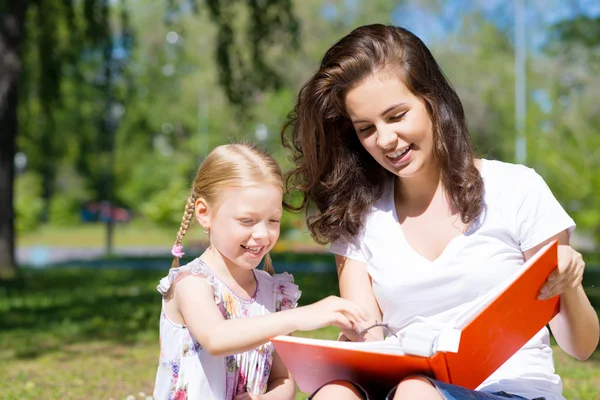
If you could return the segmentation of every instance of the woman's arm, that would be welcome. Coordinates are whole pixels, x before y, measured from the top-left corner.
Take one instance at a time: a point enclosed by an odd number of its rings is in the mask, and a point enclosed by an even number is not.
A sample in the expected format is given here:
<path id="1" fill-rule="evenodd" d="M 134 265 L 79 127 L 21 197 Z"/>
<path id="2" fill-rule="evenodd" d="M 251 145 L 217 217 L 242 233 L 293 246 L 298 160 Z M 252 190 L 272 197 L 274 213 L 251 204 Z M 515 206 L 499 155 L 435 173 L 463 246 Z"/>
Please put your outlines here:
<path id="1" fill-rule="evenodd" d="M 563 231 L 554 237 L 539 245 L 524 252 L 526 260 L 530 258 L 544 245 L 554 239 L 558 239 L 558 267 L 552 272 L 540 293 L 540 298 L 549 298 L 560 294 L 560 312 L 550 323 L 551 330 L 559 346 L 569 354 L 579 360 L 585 360 L 590 357 L 598 345 L 600 333 L 598 317 L 585 293 L 581 284 L 584 265 L 581 255 L 569 246 L 569 237 L 567 232 Z"/>
<path id="2" fill-rule="evenodd" d="M 336 261 L 340 293 L 341 297 L 349 300 L 363 307 L 374 319 L 367 325 L 362 328 L 366 328 L 374 323 L 382 323 L 382 315 L 373 291 L 371 279 L 367 271 L 367 265 L 366 263 L 350 259 L 336 254 Z M 377 327 L 369 330 L 365 336 L 365 340 L 384 340 L 383 328 Z"/>
<path id="3" fill-rule="evenodd" d="M 196 340 L 213 356 L 223 356 L 240 353 L 253 349 L 268 341 L 272 337 L 279 335 L 287 334 L 296 330 L 311 330 L 330 325 L 334 325 L 351 331 L 355 327 L 364 325 L 368 317 L 362 308 L 346 300 L 333 296 L 329 297 L 311 305 L 269 314 L 228 320 L 224 318 L 215 304 L 213 290 L 204 277 L 199 275 L 193 275 L 181 280 L 176 283 L 174 299 L 187 327 Z"/>

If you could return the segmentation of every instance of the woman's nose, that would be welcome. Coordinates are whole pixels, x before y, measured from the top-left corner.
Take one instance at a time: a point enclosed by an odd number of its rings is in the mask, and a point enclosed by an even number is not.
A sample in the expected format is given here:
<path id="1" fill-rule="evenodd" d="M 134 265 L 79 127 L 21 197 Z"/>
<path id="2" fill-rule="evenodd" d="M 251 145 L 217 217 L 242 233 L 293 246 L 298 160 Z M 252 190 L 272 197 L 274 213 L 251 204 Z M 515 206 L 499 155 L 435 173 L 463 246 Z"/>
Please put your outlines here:
<path id="1" fill-rule="evenodd" d="M 377 137 L 377 144 L 381 149 L 386 150 L 394 150 L 396 147 L 398 136 L 391 127 L 385 126 L 377 129 L 378 136 Z"/>

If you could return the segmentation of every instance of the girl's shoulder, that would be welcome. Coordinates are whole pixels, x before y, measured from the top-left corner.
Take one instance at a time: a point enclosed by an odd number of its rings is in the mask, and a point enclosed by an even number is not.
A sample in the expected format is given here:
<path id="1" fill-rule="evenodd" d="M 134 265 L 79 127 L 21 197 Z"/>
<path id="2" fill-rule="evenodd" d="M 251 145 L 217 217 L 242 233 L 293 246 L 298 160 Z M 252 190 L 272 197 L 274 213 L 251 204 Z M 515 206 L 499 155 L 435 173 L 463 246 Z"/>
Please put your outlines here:
<path id="1" fill-rule="evenodd" d="M 255 270 L 257 279 L 262 290 L 266 289 L 268 295 L 275 295 L 275 302 L 277 311 L 293 308 L 295 308 L 301 295 L 301 292 L 298 285 L 294 283 L 293 275 L 286 272 L 278 273 L 271 275 L 264 271 L 259 269 Z"/>
<path id="2" fill-rule="evenodd" d="M 216 297 L 219 297 L 221 290 L 221 286 L 220 282 L 214 273 L 207 264 L 203 262 L 200 258 L 197 258 L 192 261 L 178 268 L 174 268 L 170 269 L 168 275 L 162 278 L 158 284 L 157 289 L 163 296 L 167 296 L 169 292 L 174 286 L 176 282 L 188 276 L 196 276 L 204 278 L 205 282 L 211 286 L 212 286 Z"/>

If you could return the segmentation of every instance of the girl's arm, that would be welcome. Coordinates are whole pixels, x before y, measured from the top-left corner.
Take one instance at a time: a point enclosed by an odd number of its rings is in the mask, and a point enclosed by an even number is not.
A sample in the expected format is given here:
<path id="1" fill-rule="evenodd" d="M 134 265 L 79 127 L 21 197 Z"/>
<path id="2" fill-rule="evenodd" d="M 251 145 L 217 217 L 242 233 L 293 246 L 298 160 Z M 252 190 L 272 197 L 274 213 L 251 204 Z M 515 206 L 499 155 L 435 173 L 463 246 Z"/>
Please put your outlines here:
<path id="1" fill-rule="evenodd" d="M 292 400 L 295 396 L 295 384 L 293 379 L 287 368 L 282 360 L 276 352 L 273 353 L 273 362 L 268 385 L 268 392 L 260 400 Z"/>
<path id="2" fill-rule="evenodd" d="M 589 358 L 596 348 L 599 340 L 600 332 L 598 317 L 585 293 L 581 284 L 583 273 L 584 264 L 580 254 L 569 246 L 569 237 L 567 232 L 563 231 L 545 242 L 525 252 L 525 258 L 528 259 L 532 256 L 544 245 L 554 239 L 558 239 L 558 266 L 551 274 L 541 290 L 539 298 L 546 299 L 560 294 L 560 312 L 550 323 L 550 327 L 555 338 L 560 347 L 576 359 L 583 360 Z"/>
<path id="3" fill-rule="evenodd" d="M 295 384 L 289 372 L 281 359 L 275 351 L 273 354 L 273 362 L 266 393 L 262 395 L 256 395 L 247 393 L 247 392 L 237 395 L 233 400 L 293 400 L 295 396 Z"/>
<path id="4" fill-rule="evenodd" d="M 349 330 L 365 325 L 367 319 L 366 314 L 361 308 L 347 300 L 332 296 L 311 305 L 260 316 L 227 320 L 222 315 L 214 300 L 213 288 L 206 282 L 206 278 L 200 275 L 192 275 L 184 279 L 179 280 L 176 284 L 174 298 L 187 327 L 196 340 L 213 356 L 223 356 L 241 353 L 253 349 L 266 342 L 272 337 L 279 335 L 288 334 L 296 330 L 311 330 L 330 325 L 334 325 Z"/>
<path id="5" fill-rule="evenodd" d="M 336 254 L 336 261 L 340 293 L 342 298 L 350 300 L 354 303 L 364 307 L 366 310 L 374 319 L 370 320 L 368 324 L 365 328 L 373 324 L 382 322 L 382 315 L 379 307 L 374 295 L 370 276 L 368 275 L 366 263 L 350 259 Z M 382 328 L 377 327 L 369 329 L 364 339 L 368 341 L 375 340 L 383 340 L 384 336 Z M 348 336 L 344 330 L 344 335 Z"/>

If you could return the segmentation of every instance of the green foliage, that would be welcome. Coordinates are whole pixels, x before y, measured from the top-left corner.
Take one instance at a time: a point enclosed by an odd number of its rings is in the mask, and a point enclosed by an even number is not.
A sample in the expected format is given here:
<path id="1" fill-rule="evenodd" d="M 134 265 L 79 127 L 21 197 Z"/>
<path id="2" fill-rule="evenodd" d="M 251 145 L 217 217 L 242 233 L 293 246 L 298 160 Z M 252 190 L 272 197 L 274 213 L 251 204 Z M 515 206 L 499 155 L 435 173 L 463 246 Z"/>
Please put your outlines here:
<path id="1" fill-rule="evenodd" d="M 600 17 L 579 16 L 575 18 L 561 21 L 557 23 L 552 27 L 551 32 L 554 36 L 554 39 L 559 41 L 560 43 L 570 45 L 582 45 L 590 49 L 596 47 L 600 46 Z"/>
<path id="2" fill-rule="evenodd" d="M 103 114 L 102 104 L 98 104 L 100 83 L 98 79 L 103 60 L 101 50 L 103 44 L 110 40 L 108 2 L 101 0 L 92 0 L 81 3 L 70 0 L 50 0 L 41 2 L 28 2 L 25 24 L 26 35 L 23 45 L 23 66 L 19 110 L 20 124 L 19 147 L 27 154 L 30 161 L 29 168 L 40 174 L 43 180 L 43 196 L 48 202 L 55 191 L 57 167 L 64 161 L 77 164 L 93 183 L 102 182 L 101 174 L 85 162 L 90 154 L 81 155 L 87 150 L 102 152 L 104 148 L 99 147 L 99 123 Z M 97 142 L 90 144 L 90 126 Z M 92 84 L 91 79 L 96 79 Z"/>
<path id="3" fill-rule="evenodd" d="M 305 222 L 305 217 L 304 213 L 300 212 L 293 213 L 288 211 L 284 211 L 282 215 L 280 226 L 281 228 L 281 237 L 287 237 L 288 234 L 302 231 L 306 231 Z"/>
<path id="4" fill-rule="evenodd" d="M 134 209 L 139 211 L 144 218 L 153 223 L 168 227 L 175 227 L 179 225 L 190 190 L 195 170 L 195 160 L 184 157 L 174 159 L 168 156 L 152 155 L 144 156 L 140 154 L 126 179 L 127 184 L 121 186 L 118 192 L 119 197 Z"/>
<path id="5" fill-rule="evenodd" d="M 21 233 L 33 230 L 40 224 L 43 208 L 43 202 L 41 198 L 42 190 L 42 181 L 41 176 L 33 172 L 27 172 L 16 177 L 15 197 L 16 231 Z"/>
<path id="6" fill-rule="evenodd" d="M 238 4 L 244 2 L 212 0 L 207 0 L 206 4 L 210 13 L 211 20 L 215 21 L 218 27 L 218 32 L 216 38 L 216 61 L 220 65 L 219 80 L 230 102 L 245 108 L 257 91 L 263 91 L 267 89 L 278 89 L 281 85 L 281 78 L 275 69 L 266 62 L 266 55 L 270 47 L 275 45 L 294 50 L 298 48 L 298 40 L 299 24 L 293 12 L 292 0 L 274 0 L 265 2 L 257 1 L 248 2 L 248 7 L 244 26 L 240 27 L 236 22 L 240 20 L 240 12 Z"/>
<path id="7" fill-rule="evenodd" d="M 24 49 L 23 99 L 20 110 L 22 134 L 18 145 L 28 154 L 31 168 L 56 184 L 62 163 L 72 165 L 84 179 L 90 197 L 100 197 L 105 191 L 106 173 L 114 170 L 116 198 L 139 214 L 166 225 L 178 225 L 183 201 L 199 159 L 215 146 L 239 138 L 262 142 L 286 170 L 292 167 L 280 145 L 279 128 L 294 104 L 299 85 L 316 69 L 325 49 L 357 25 L 375 22 L 389 22 L 399 2 L 387 0 L 361 2 L 306 0 L 257 3 L 185 0 L 163 0 L 148 8 L 145 2 L 110 3 L 107 10 L 96 2 L 82 4 L 52 0 L 46 6 L 60 14 L 53 37 L 56 43 L 54 53 L 42 52 L 37 44 L 49 24 L 35 25 L 46 8 L 32 7 L 28 15 L 28 41 Z M 560 22 L 548 31 L 553 35 L 544 53 L 528 51 L 527 164 L 542 174 L 559 200 L 575 218 L 580 229 L 600 237 L 598 153 L 598 76 L 597 18 L 582 17 Z M 461 96 L 474 141 L 484 157 L 514 161 L 515 128 L 514 91 L 514 50 L 511 32 L 473 7 L 453 11 L 455 15 L 443 15 L 445 2 L 426 0 L 419 5 L 439 18 L 456 20 L 457 29 L 429 44 L 431 49 Z M 116 39 L 126 26 L 135 40 L 128 67 L 116 85 L 115 96 L 122 101 L 126 111 L 116 131 L 114 159 L 108 154 L 99 125 L 104 113 L 104 92 L 98 83 L 101 79 L 103 22 L 106 18 L 112 22 Z M 45 76 L 42 56 L 65 60 L 60 70 L 61 84 L 53 89 L 61 100 L 52 104 L 51 114 L 45 113 L 45 94 L 41 93 L 40 77 Z M 303 230 L 303 214 L 285 214 L 282 224 L 284 236 L 299 226 Z M 51 220 L 67 204 L 63 215 L 68 215 L 75 202 L 62 199 L 51 202 Z M 268 136 L 263 142 L 254 135 L 259 124 L 267 126 Z M 69 198 L 79 200 L 81 190 L 68 187 L 56 192 L 75 191 Z M 80 39 L 68 32 L 73 22 L 73 32 L 89 32 Z M 121 10 L 128 10 L 127 24 L 120 19 Z"/>
<path id="8" fill-rule="evenodd" d="M 478 152 L 484 157 L 500 159 L 506 161 L 514 161 L 513 152 L 515 140 L 514 121 L 514 77 L 513 63 L 514 59 L 513 49 L 508 37 L 493 23 L 477 13 L 463 15 L 461 28 L 441 41 L 432 45 L 432 51 L 459 94 L 466 114 L 470 132 Z M 498 88 L 512 88 L 509 90 L 502 90 Z"/>
<path id="9" fill-rule="evenodd" d="M 50 212 L 49 223 L 58 226 L 73 226 L 80 222 L 79 211 L 82 205 L 82 201 L 78 197 L 78 196 L 71 191 L 67 192 L 59 192 L 52 197 L 50 204 Z"/>
<path id="10" fill-rule="evenodd" d="M 536 167 L 540 169 L 558 198 L 574 218 L 578 225 L 578 229 L 592 235 L 596 242 L 600 241 L 600 173 L 600 136 L 597 131 L 600 121 L 600 109 L 597 104 L 597 96 L 600 85 L 600 41 L 596 33 L 600 31 L 600 18 L 582 17 L 559 22 L 551 29 L 553 39 L 546 48 L 546 54 L 553 56 L 538 73 L 553 78 L 546 78 L 545 86 L 549 107 L 540 117 L 539 123 L 542 127 L 536 136 L 532 153 Z"/>
<path id="11" fill-rule="evenodd" d="M 174 227 L 178 226 L 181 221 L 187 199 L 189 195 L 189 183 L 180 177 L 174 177 L 169 181 L 165 182 L 164 189 L 156 192 L 143 203 L 140 208 L 142 214 L 150 221 L 162 226 Z"/>
<path id="12" fill-rule="evenodd" d="M 73 169 L 71 165 L 68 164 L 58 169 L 56 188 L 57 192 L 52 197 L 50 201 L 49 217 L 48 219 L 51 224 L 58 226 L 73 226 L 80 222 L 80 211 L 84 203 L 93 199 L 93 195 L 85 186 L 86 182 L 84 177 L 83 177 Z"/>

